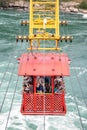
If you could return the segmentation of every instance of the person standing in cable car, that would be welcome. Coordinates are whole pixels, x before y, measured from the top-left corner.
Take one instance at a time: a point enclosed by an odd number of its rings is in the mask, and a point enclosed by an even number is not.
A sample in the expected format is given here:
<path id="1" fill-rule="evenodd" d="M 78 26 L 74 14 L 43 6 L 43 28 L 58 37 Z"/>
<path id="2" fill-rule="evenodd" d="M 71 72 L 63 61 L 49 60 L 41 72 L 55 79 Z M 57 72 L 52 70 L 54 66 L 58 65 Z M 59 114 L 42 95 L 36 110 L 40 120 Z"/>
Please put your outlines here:
<path id="1" fill-rule="evenodd" d="M 32 82 L 29 82 L 28 85 L 24 85 L 23 88 L 23 92 L 29 93 L 33 93 L 33 87 Z"/>
<path id="2" fill-rule="evenodd" d="M 37 86 L 36 91 L 37 93 L 41 93 L 45 92 L 44 79 L 44 78 L 40 76 L 39 78 L 38 76 L 37 82 Z"/>

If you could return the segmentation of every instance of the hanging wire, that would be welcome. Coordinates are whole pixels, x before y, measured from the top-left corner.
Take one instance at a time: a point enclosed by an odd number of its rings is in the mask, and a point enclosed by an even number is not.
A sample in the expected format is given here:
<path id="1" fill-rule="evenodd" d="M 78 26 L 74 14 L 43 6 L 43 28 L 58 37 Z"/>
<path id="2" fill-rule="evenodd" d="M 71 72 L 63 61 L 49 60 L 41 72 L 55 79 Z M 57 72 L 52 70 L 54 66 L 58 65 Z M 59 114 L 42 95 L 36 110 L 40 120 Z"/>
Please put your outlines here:
<path id="1" fill-rule="evenodd" d="M 80 120 L 81 126 L 82 127 L 82 130 L 86 130 L 84 129 L 83 122 L 82 123 L 81 114 L 80 114 L 80 110 L 79 110 L 78 104 L 76 99 L 75 92 L 74 92 L 74 89 L 72 84 L 71 77 L 70 78 L 71 89 L 72 89 L 73 97 L 74 97 L 74 101 L 75 101 L 76 107 L 78 112 L 79 120 Z M 68 27 L 67 27 L 67 32 L 68 32 Z M 64 13 L 63 13 L 64 14 Z M 64 16 L 65 16 L 65 15 Z M 67 67 L 68 67 L 68 66 Z M 67 68 L 68 69 L 68 68 Z"/>
<path id="2" fill-rule="evenodd" d="M 83 75 L 83 78 L 86 83 L 87 83 L 87 79 L 85 75 Z M 83 72 L 83 70 L 81 66 L 81 61 L 79 61 L 79 66 Z"/>
<path id="3" fill-rule="evenodd" d="M 12 60 L 16 53 L 14 53 L 18 50 L 14 49 L 16 50 L 12 53 L 14 54 L 9 57 L 9 61 L 4 74 L 3 75 L 2 79 L 0 83 L 0 89 L 1 87 L 3 82 L 8 69 L 9 69 L 10 64 Z M 17 48 L 17 43 L 15 47 Z M 23 0 L 23 1 L 24 1 L 25 0 Z M 24 6 L 24 3 L 23 4 Z M 22 32 L 22 31 L 21 30 L 21 32 Z"/>
<path id="4" fill-rule="evenodd" d="M 78 113 L 81 125 L 82 129 L 83 130 L 85 130 L 83 125 L 81 117 L 80 112 L 76 98 L 75 94 L 72 83 L 71 78 L 70 79 L 71 88 L 72 90 L 74 99 Z"/>
<path id="5" fill-rule="evenodd" d="M 83 70 L 81 66 L 81 60 L 79 60 L 79 66 L 83 72 Z M 83 75 L 84 80 L 87 84 L 87 79 L 85 75 Z M 81 52 L 83 50 L 83 44 L 81 50 L 81 51 L 78 52 Z M 81 26 L 79 24 L 78 22 L 78 26 Z M 77 17 L 76 16 L 77 19 L 76 20 L 79 18 Z M 86 42 L 85 40 L 84 42 Z M 79 16 L 79 15 L 78 14 L 78 16 Z M 80 54 L 81 54 L 82 53 L 80 53 Z"/>
<path id="6" fill-rule="evenodd" d="M 10 83 L 13 76 L 14 71 L 16 67 L 15 68 L 15 63 L 10 77 L 8 85 L 6 89 L 4 97 L 0 110 L 1 113 L 3 106 L 3 105 L 7 94 Z M 19 77 L 17 79 L 16 85 L 14 91 L 12 100 L 9 113 L 8 116 L 5 128 L 5 130 L 7 129 L 7 127 L 9 120 L 12 107 L 14 98 L 15 96 L 16 91 Z M 11 55 L 10 59 L 9 57 L 9 62 L 7 66 L 6 70 L 3 76 L 1 83 L 0 84 L 0 88 L 1 86 L 3 81 L 8 69 L 11 62 L 11 61 L 15 55 L 16 49 L 13 54 L 14 55 Z M 22 45 L 21 46 L 22 48 Z"/>
<path id="7" fill-rule="evenodd" d="M 3 75 L 0 85 L 0 89 L 3 82 L 8 69 L 12 60 L 15 55 L 16 49 L 15 49 L 14 53 L 12 53 L 14 54 L 9 57 L 9 61 L 4 74 Z M 16 46 L 17 48 L 17 43 Z"/>
<path id="8" fill-rule="evenodd" d="M 82 87 L 80 83 L 80 79 L 79 81 L 76 70 L 74 70 L 76 77 L 76 78 L 78 82 L 79 87 L 81 92 L 82 98 L 84 102 L 84 103 L 86 106 L 87 108 L 87 103 L 85 99 L 84 94 Z"/>
<path id="9" fill-rule="evenodd" d="M 81 93 L 83 99 L 86 106 L 87 108 L 87 104 L 84 97 L 84 93 L 79 80 L 78 77 L 79 76 L 76 76 L 78 83 Z M 67 25 L 67 34 L 69 31 L 69 29 Z M 75 71 L 75 75 L 77 75 L 76 69 Z M 84 77 L 85 82 L 86 80 L 86 78 Z M 65 14 L 64 17 L 65 18 L 66 18 Z M 80 64 L 79 63 L 79 65 L 80 65 Z M 81 69 L 81 66 L 80 67 Z"/>
<path id="10" fill-rule="evenodd" d="M 4 96 L 0 109 L 0 113 L 1 113 L 4 103 L 6 96 L 7 95 L 10 84 L 11 81 L 16 67 L 15 68 L 15 64 L 14 64 L 11 75 L 10 76 L 9 82 L 5 92 Z M 21 45 L 21 47 L 22 47 L 22 46 Z"/>
<path id="11" fill-rule="evenodd" d="M 6 97 L 10 84 L 12 78 L 16 67 L 15 68 L 15 63 L 10 77 L 8 85 L 6 89 L 2 103 L 0 109 L 0 113 L 1 113 L 4 103 Z"/>
<path id="12" fill-rule="evenodd" d="M 6 124 L 5 129 L 6 130 L 7 130 L 7 128 L 10 116 L 12 108 L 15 95 L 16 91 L 19 78 L 18 76 L 16 83 L 13 96 L 12 99 L 10 109 L 8 115 Z"/>
<path id="13" fill-rule="evenodd" d="M 83 124 L 81 117 L 80 111 L 78 105 L 76 98 L 76 97 L 73 86 L 72 84 L 73 84 L 71 79 L 71 75 L 70 77 L 70 81 L 69 79 L 70 82 L 73 95 L 76 106 L 78 113 L 79 119 L 81 124 L 82 130 L 85 130 Z M 68 71 L 68 67 L 67 65 L 67 69 Z M 65 61 L 66 63 L 66 58 Z"/>
<path id="14" fill-rule="evenodd" d="M 9 81 L 8 85 L 6 89 L 2 103 L 0 109 L 0 113 L 1 113 L 4 103 L 6 96 L 7 95 L 10 84 L 12 78 L 14 73 L 15 68 L 16 68 L 14 63 L 13 69 L 9 80 Z M 0 88 L 3 82 L 8 69 L 12 59 L 14 59 L 15 53 L 17 51 L 16 48 L 14 52 L 12 56 L 11 54 L 11 59 L 9 59 L 9 62 L 6 70 L 3 76 L 0 86 Z M 21 43 L 21 48 L 20 49 L 22 48 L 22 44 Z M 16 46 L 17 48 L 17 44 L 16 42 Z M 20 52 L 21 52 L 22 51 L 20 51 Z"/>
<path id="15" fill-rule="evenodd" d="M 44 125 L 44 130 L 46 129 L 46 116 L 45 117 L 46 101 L 45 100 L 46 99 L 46 93 L 44 92 L 44 124 L 43 125 Z M 46 4 L 44 9 L 44 18 L 43 18 L 43 23 L 46 16 L 45 16 L 47 12 L 46 12 Z M 47 47 L 45 45 L 46 44 L 46 40 L 43 41 L 44 44 L 44 48 Z M 43 50 L 44 55 L 47 52 L 45 50 Z M 45 83 L 44 83 L 44 89 L 45 89 Z M 45 58 L 44 61 L 43 61 L 45 65 Z M 43 30 L 46 31 L 46 29 Z M 43 71 L 45 71 L 43 70 Z M 45 23 L 44 23 L 45 24 Z M 44 80 L 45 80 L 45 79 Z M 45 81 L 44 81 L 45 82 Z M 45 91 L 45 90 L 44 90 Z"/>

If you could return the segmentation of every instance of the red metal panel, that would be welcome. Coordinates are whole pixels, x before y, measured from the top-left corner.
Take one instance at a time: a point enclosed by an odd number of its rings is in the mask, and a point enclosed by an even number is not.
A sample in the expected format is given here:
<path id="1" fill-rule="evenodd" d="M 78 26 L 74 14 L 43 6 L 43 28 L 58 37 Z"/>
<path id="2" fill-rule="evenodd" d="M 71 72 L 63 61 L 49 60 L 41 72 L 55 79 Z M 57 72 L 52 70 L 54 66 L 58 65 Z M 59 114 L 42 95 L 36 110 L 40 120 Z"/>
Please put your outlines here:
<path id="1" fill-rule="evenodd" d="M 20 59 L 19 67 L 18 71 L 18 75 L 22 76 L 25 75 L 31 75 L 36 76 L 38 75 L 45 76 L 43 75 L 48 76 L 61 75 L 61 74 L 65 76 L 69 76 L 70 75 L 69 68 L 69 59 L 67 55 L 65 54 L 47 53 L 49 54 L 38 53 L 34 53 L 36 54 L 31 55 L 33 54 L 23 54 Z"/>
<path id="2" fill-rule="evenodd" d="M 24 93 L 23 96 L 23 100 L 22 104 L 21 111 L 22 114 L 31 115 L 45 115 L 43 114 L 48 115 L 64 115 L 66 112 L 66 108 L 65 104 L 64 93 L 58 94 L 33 94 L 35 95 L 31 94 L 28 94 Z"/>

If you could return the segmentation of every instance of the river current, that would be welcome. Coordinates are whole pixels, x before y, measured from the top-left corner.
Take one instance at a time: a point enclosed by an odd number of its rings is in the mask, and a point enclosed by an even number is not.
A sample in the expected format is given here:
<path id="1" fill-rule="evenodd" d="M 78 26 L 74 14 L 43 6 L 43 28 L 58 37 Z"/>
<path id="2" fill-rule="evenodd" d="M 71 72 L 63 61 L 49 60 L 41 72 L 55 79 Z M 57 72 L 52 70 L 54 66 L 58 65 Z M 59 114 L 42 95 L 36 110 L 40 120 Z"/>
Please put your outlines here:
<path id="1" fill-rule="evenodd" d="M 67 53 L 70 59 L 71 59 L 71 63 L 70 68 L 71 76 L 65 78 L 66 93 L 66 97 L 67 113 L 65 116 L 45 116 L 47 117 L 41 116 L 23 116 L 20 112 L 21 101 L 22 95 L 21 96 L 22 84 L 22 77 L 18 77 L 17 75 L 18 67 L 17 59 L 21 54 L 26 52 L 27 50 L 26 49 L 28 45 L 29 44 L 25 42 L 23 43 L 20 42 L 16 44 L 16 39 L 15 41 L 16 36 L 20 34 L 23 35 L 23 34 L 27 35 L 28 33 L 28 26 L 22 27 L 20 25 L 20 21 L 24 19 L 28 20 L 28 14 L 27 12 L 12 10 L 0 10 L 0 113 L 1 111 L 0 118 L 0 130 L 6 130 L 4 129 L 11 130 L 87 130 L 87 76 L 87 24 L 87 15 L 79 14 L 67 14 L 61 13 L 60 15 L 60 19 L 64 19 L 68 20 L 68 26 L 64 27 L 64 26 L 60 28 L 61 35 L 72 35 L 74 39 L 72 43 L 66 42 L 59 43 L 59 45 L 62 49 L 62 52 Z M 14 94 L 15 90 L 16 92 L 14 96 Z M 45 123 L 44 125 L 44 121 L 45 119 Z"/>

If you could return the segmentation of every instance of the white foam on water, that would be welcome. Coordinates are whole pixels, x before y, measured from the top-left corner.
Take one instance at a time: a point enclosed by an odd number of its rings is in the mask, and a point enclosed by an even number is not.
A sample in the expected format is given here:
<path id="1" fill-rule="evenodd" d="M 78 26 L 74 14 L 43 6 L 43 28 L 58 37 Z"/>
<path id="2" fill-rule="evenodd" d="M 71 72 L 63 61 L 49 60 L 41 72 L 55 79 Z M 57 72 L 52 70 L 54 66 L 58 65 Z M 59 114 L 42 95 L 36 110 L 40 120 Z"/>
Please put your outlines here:
<path id="1" fill-rule="evenodd" d="M 84 71 L 79 72 L 79 74 L 77 76 L 79 77 L 83 75 L 87 72 L 87 69 L 82 70 Z"/>
<path id="2" fill-rule="evenodd" d="M 64 116 L 57 116 L 59 117 L 55 116 L 56 117 L 53 116 L 48 118 L 48 123 L 51 129 L 51 127 L 52 127 L 57 130 L 74 130 L 72 129 L 76 130 L 80 130 L 79 129 L 74 123 L 75 120 L 78 120 L 78 116 L 76 116 L 76 114 L 70 112 L 68 113 Z M 50 120 L 50 118 L 51 118 L 51 119 Z M 50 129 L 49 128 L 49 130 L 50 130 Z"/>
<path id="3" fill-rule="evenodd" d="M 75 70 L 85 70 L 87 68 L 83 67 L 70 67 L 70 69 Z"/>
<path id="4" fill-rule="evenodd" d="M 44 130 L 44 116 L 24 116 L 20 113 L 19 109 L 20 111 L 20 106 L 17 106 L 17 104 L 11 112 L 11 114 L 8 125 L 8 128 L 11 128 L 9 127 L 14 128 L 20 130 L 32 130 L 31 126 L 32 124 L 32 128 L 34 126 L 37 128 L 34 130 Z M 79 127 L 75 125 L 75 122 L 78 122 L 78 114 L 77 116 L 75 112 L 69 112 L 64 116 L 45 116 L 45 130 L 53 130 L 51 129 L 58 130 L 80 130 L 80 128 L 77 128 Z M 8 113 L 4 114 L 4 115 L 0 117 L 0 123 L 1 127 L 0 128 L 4 128 L 2 129 L 4 130 L 6 124 L 6 120 Z"/>
<path id="5" fill-rule="evenodd" d="M 3 73 L 0 73 L 0 76 L 3 76 Z"/>
<path id="6" fill-rule="evenodd" d="M 87 19 L 87 14 L 83 14 L 83 18 Z"/>
<path id="7" fill-rule="evenodd" d="M 0 64 L 0 67 L 5 67 L 6 65 L 7 64 L 4 63 Z"/>
<path id="8" fill-rule="evenodd" d="M 34 130 L 44 130 L 44 116 L 25 116 L 20 113 L 20 109 L 21 103 L 16 103 L 16 104 L 14 103 L 11 113 L 9 120 L 8 127 L 8 128 L 20 130 L 33 130 L 33 128 L 35 128 Z M 79 125 L 78 126 L 74 123 L 78 122 L 77 124 L 79 124 L 79 119 L 78 113 L 77 111 L 73 111 L 71 110 L 70 112 L 69 110 L 65 116 L 45 116 L 45 130 L 81 130 Z M 0 130 L 4 130 L 6 125 L 8 114 L 9 113 L 5 113 L 0 116 Z M 69 94 L 67 94 L 66 97 L 68 99 L 70 99 L 69 103 L 67 103 L 67 105 L 70 109 L 70 107 L 75 107 L 75 105 L 73 97 Z M 77 100 L 78 104 L 79 104 L 79 108 L 82 115 L 85 114 L 87 114 L 87 109 L 82 104 L 80 100 Z M 82 119 L 85 125 L 87 123 L 87 119 L 86 118 L 82 116 Z M 10 93 L 9 93 L 10 95 L 12 94 Z"/>

